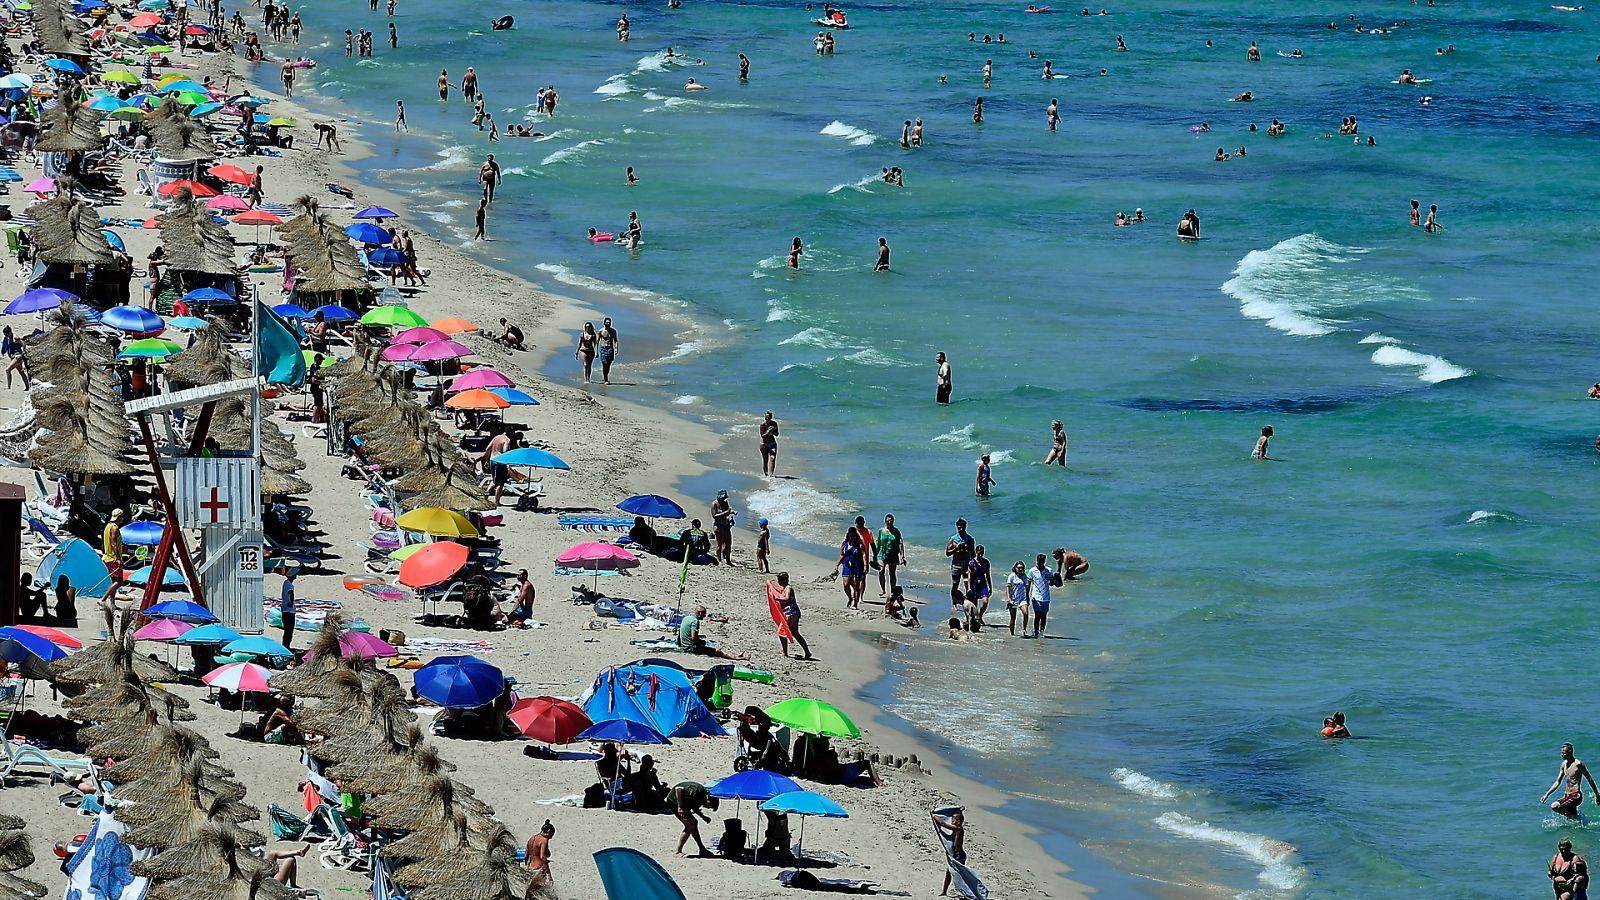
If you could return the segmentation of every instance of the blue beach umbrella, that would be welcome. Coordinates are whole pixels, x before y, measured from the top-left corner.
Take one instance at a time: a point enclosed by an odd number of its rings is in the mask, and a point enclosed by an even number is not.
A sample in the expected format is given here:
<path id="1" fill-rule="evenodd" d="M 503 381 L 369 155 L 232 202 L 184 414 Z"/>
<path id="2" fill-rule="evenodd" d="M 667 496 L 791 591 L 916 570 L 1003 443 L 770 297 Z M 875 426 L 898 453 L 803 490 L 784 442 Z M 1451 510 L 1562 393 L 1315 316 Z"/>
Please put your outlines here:
<path id="1" fill-rule="evenodd" d="M 159 88 L 158 93 L 166 94 L 187 91 L 192 91 L 202 93 L 208 93 L 209 89 L 205 85 L 189 80 L 181 80 L 170 83 L 163 87 Z"/>
<path id="2" fill-rule="evenodd" d="M 326 321 L 343 321 L 359 319 L 359 314 L 349 308 L 336 304 L 328 304 L 314 308 L 311 312 L 313 317 L 320 312 Z"/>
<path id="3" fill-rule="evenodd" d="M 243 637 L 240 633 L 225 625 L 218 623 L 211 623 L 190 630 L 177 638 L 176 643 L 185 645 L 206 644 L 214 644 L 223 645 L 239 640 Z"/>
<path id="4" fill-rule="evenodd" d="M 358 220 L 366 219 L 379 220 L 387 218 L 398 218 L 398 213 L 386 208 L 377 206 L 371 206 L 360 211 L 351 218 Z"/>
<path id="5" fill-rule="evenodd" d="M 670 744 L 670 740 L 647 724 L 626 718 L 613 718 L 596 722 L 575 737 L 573 741 L 615 741 L 623 743 L 644 744 Z"/>
<path id="6" fill-rule="evenodd" d="M 44 60 L 43 66 L 59 72 L 81 76 L 86 74 L 80 65 L 70 60 L 58 58 Z"/>
<path id="7" fill-rule="evenodd" d="M 392 239 L 386 230 L 376 225 L 366 222 L 358 222 L 342 229 L 346 235 L 354 240 L 368 244 L 388 244 Z"/>
<path id="8" fill-rule="evenodd" d="M 848 813 L 831 799 L 811 791 L 799 790 L 776 796 L 760 804 L 759 809 L 771 812 L 800 815 L 802 819 L 797 847 L 803 848 L 803 837 L 805 818 L 811 816 L 831 818 L 849 818 Z"/>
<path id="9" fill-rule="evenodd" d="M 143 334 L 158 332 L 164 328 L 164 322 L 157 314 L 145 308 L 128 305 L 123 305 L 106 310 L 102 315 L 100 321 L 107 326 L 130 333 Z"/>
<path id="10" fill-rule="evenodd" d="M 207 102 L 195 106 L 190 112 L 191 117 L 200 118 L 213 114 L 224 108 L 224 104 L 217 102 Z"/>
<path id="11" fill-rule="evenodd" d="M 48 663 L 66 656 L 65 650 L 47 639 L 15 627 L 2 627 L 0 631 L 0 656 L 26 679 L 48 680 L 51 675 Z"/>
<path id="12" fill-rule="evenodd" d="M 369 264 L 379 267 L 402 266 L 409 262 L 409 257 L 401 251 L 390 248 L 380 248 L 367 253 Z"/>
<path id="13" fill-rule="evenodd" d="M 308 318 L 312 315 L 306 310 L 297 304 L 291 303 L 281 303 L 271 307 L 273 312 L 282 317 L 287 319 L 300 318 Z"/>
<path id="14" fill-rule="evenodd" d="M 103 229 L 101 233 L 111 247 L 116 250 L 122 252 L 126 252 L 125 245 L 121 237 L 114 232 L 108 229 Z"/>
<path id="15" fill-rule="evenodd" d="M 506 689 L 504 673 L 498 668 L 472 656 L 446 656 L 434 659 L 415 672 L 415 685 L 419 695 L 447 708 L 469 708 L 481 706 L 491 702 L 503 694 Z"/>
<path id="16" fill-rule="evenodd" d="M 212 623 L 219 621 L 217 616 L 202 605 L 187 600 L 172 600 L 154 604 L 143 611 L 143 615 L 149 618 L 167 618 L 199 624 Z"/>
<path id="17" fill-rule="evenodd" d="M 219 289 L 210 287 L 193 289 L 181 297 L 184 302 L 190 304 L 227 303 L 237 302 L 235 297 Z"/>
<path id="18" fill-rule="evenodd" d="M 182 330 L 199 330 L 208 327 L 208 323 L 203 319 L 193 316 L 178 316 L 168 321 L 169 326 Z"/>
<path id="19" fill-rule="evenodd" d="M 110 95 L 101 95 L 90 101 L 87 105 L 90 109 L 101 112 L 111 112 L 124 107 L 126 104 L 118 98 Z"/>
<path id="20" fill-rule="evenodd" d="M 77 302 L 80 298 L 70 293 L 50 288 L 37 288 L 25 292 L 7 304 L 3 311 L 6 315 L 32 313 L 46 311 L 57 308 L 65 302 Z"/>
<path id="21" fill-rule="evenodd" d="M 534 447 L 520 447 L 492 457 L 494 462 L 509 466 L 517 466 L 564 470 L 570 469 L 569 464 L 549 452 Z"/>
<path id="22" fill-rule="evenodd" d="M 727 799 L 764 801 L 788 793 L 803 790 L 798 783 L 784 775 L 761 769 L 753 769 L 723 777 L 705 786 L 711 796 Z"/>
<path id="23" fill-rule="evenodd" d="M 154 546 L 159 544 L 165 528 L 159 523 L 147 521 L 137 521 L 122 527 L 120 533 L 125 544 L 136 546 Z"/>
<path id="24" fill-rule="evenodd" d="M 505 387 L 487 388 L 488 392 L 502 398 L 512 405 L 540 405 L 539 401 L 520 389 Z"/>
<path id="25" fill-rule="evenodd" d="M 234 640 L 222 646 L 222 652 L 227 654 L 240 653 L 264 657 L 289 657 L 293 655 L 289 649 L 281 643 L 263 636 L 249 636 Z"/>
<path id="26" fill-rule="evenodd" d="M 617 509 L 636 515 L 659 518 L 680 519 L 687 517 L 684 509 L 678 504 L 667 498 L 652 494 L 631 496 L 618 504 Z"/>
<path id="27" fill-rule="evenodd" d="M 186 582 L 182 573 L 175 568 L 167 568 L 163 573 L 161 581 L 162 588 L 186 586 Z M 128 574 L 127 578 L 129 583 L 142 586 L 147 584 L 153 572 L 153 566 L 145 566 Z"/>

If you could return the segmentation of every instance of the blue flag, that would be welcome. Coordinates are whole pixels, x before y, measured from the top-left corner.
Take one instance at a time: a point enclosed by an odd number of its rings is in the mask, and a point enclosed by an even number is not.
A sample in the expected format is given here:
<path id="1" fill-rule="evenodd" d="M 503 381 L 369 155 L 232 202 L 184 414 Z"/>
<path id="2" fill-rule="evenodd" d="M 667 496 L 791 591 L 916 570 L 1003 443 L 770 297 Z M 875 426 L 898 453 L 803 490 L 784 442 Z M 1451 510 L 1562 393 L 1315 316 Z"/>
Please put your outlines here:
<path id="1" fill-rule="evenodd" d="M 297 388 L 304 385 L 307 375 L 307 366 L 294 330 L 279 316 L 258 300 L 256 306 L 256 314 L 259 320 L 256 348 L 257 370 L 269 383 Z"/>

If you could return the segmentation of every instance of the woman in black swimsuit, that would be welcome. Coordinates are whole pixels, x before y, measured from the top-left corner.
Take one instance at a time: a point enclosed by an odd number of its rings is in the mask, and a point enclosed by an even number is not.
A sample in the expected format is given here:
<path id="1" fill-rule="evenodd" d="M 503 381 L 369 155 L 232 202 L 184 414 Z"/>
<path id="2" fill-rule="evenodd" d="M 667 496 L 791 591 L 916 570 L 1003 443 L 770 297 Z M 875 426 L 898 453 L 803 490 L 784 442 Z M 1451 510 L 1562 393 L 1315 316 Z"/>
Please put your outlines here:
<path id="1" fill-rule="evenodd" d="M 774 418 L 773 413 L 769 410 L 765 414 L 759 428 L 761 453 L 763 462 L 763 476 L 768 477 L 774 477 L 776 472 L 776 463 L 778 455 L 777 439 L 779 434 L 779 427 Z"/>
<path id="2" fill-rule="evenodd" d="M 581 362 L 584 372 L 584 382 L 590 382 L 592 378 L 592 365 L 597 353 L 598 337 L 592 322 L 585 322 L 578 341 L 575 358 Z"/>

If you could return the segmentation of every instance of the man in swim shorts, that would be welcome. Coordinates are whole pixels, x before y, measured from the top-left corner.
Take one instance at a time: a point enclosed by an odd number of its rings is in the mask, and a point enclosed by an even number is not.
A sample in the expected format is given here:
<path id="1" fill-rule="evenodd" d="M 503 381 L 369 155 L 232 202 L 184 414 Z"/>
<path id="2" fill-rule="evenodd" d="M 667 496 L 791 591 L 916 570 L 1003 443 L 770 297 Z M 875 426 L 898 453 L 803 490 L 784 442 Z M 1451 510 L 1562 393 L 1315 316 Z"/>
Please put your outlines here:
<path id="1" fill-rule="evenodd" d="M 936 403 L 943 405 L 949 405 L 953 387 L 952 382 L 952 371 L 945 354 L 941 351 L 936 353 L 937 373 Z"/>
<path id="2" fill-rule="evenodd" d="M 1600 787 L 1596 786 L 1591 774 L 1582 761 L 1576 758 L 1572 743 L 1564 743 L 1560 749 L 1561 762 L 1558 771 L 1558 777 L 1541 798 L 1541 803 L 1564 784 L 1567 791 L 1550 806 L 1553 811 L 1572 818 L 1578 818 L 1578 808 L 1583 801 L 1582 782 L 1587 779 L 1591 789 L 1600 796 Z"/>
<path id="3" fill-rule="evenodd" d="M 610 318 L 606 316 L 598 335 L 599 358 L 601 363 L 603 383 L 609 384 L 609 372 L 615 359 L 620 340 Z"/>
<path id="4" fill-rule="evenodd" d="M 958 606 L 964 601 L 963 581 L 967 573 L 968 566 L 975 553 L 976 542 L 974 537 L 967 532 L 967 523 L 964 517 L 956 520 L 956 533 L 947 541 L 946 555 L 949 559 L 951 570 L 951 597 L 953 606 Z"/>

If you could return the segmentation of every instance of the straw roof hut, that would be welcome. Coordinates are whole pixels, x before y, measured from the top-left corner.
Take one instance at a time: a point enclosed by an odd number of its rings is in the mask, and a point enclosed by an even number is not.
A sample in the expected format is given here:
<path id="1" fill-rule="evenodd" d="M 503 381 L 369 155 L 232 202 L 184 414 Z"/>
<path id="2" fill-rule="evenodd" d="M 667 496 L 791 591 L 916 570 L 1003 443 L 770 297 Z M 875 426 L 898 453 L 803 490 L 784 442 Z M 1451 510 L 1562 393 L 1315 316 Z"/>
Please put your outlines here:
<path id="1" fill-rule="evenodd" d="M 0 830 L 0 871 L 12 872 L 33 864 L 35 858 L 27 834 L 18 826 L 17 828 Z"/>
<path id="2" fill-rule="evenodd" d="M 535 895 L 534 874 L 513 860 L 517 842 L 502 828 L 483 846 L 445 860 L 448 865 L 427 873 L 430 877 L 408 895 L 416 900 L 522 900 Z M 410 871 L 424 864 L 418 863 L 402 871 Z"/>
<path id="3" fill-rule="evenodd" d="M 448 818 L 458 812 L 468 817 L 469 828 L 492 820 L 493 808 L 473 795 L 469 787 L 445 775 L 440 774 L 401 785 L 369 801 L 364 806 L 364 812 L 373 815 L 379 827 L 413 830 L 423 827 L 429 823 Z"/>
<path id="4" fill-rule="evenodd" d="M 165 709 L 179 713 L 178 720 L 189 721 L 195 715 L 188 710 L 188 701 L 154 685 L 141 682 L 132 672 L 125 672 L 118 680 L 98 685 L 75 697 L 67 698 L 62 704 L 74 718 L 101 722 L 116 719 L 142 719 L 147 709 Z"/>
<path id="5" fill-rule="evenodd" d="M 175 879 L 189 875 L 221 872 L 232 867 L 242 872 L 269 871 L 275 868 L 258 858 L 242 853 L 232 829 L 202 826 L 191 841 L 173 846 L 147 859 L 134 862 L 131 867 L 133 874 L 150 878 Z"/>
<path id="6" fill-rule="evenodd" d="M 469 848 L 469 823 L 466 815 L 458 810 L 450 816 L 429 821 L 404 836 L 385 845 L 379 851 L 379 856 L 386 859 L 405 860 L 425 860 L 457 854 Z M 410 865 L 396 871 L 396 880 L 410 888 L 421 882 L 413 873 L 406 875 Z"/>
<path id="7" fill-rule="evenodd" d="M 98 334 L 88 331 L 88 323 L 79 307 L 71 303 L 65 303 L 45 317 L 49 328 L 44 334 L 25 340 L 24 356 L 32 373 L 48 381 L 58 380 L 44 374 L 57 364 L 69 365 L 73 371 L 110 362 L 112 356 L 109 344 Z"/>
<path id="8" fill-rule="evenodd" d="M 54 0 L 42 0 L 34 6 L 31 17 L 36 34 L 46 50 L 55 55 L 68 56 L 86 56 L 90 51 L 88 39 L 83 33 L 84 29 L 82 22 L 69 14 L 69 10 Z"/>
<path id="9" fill-rule="evenodd" d="M 167 769 L 146 775 L 125 783 L 118 783 L 115 796 L 121 801 L 164 805 L 174 800 L 193 795 L 196 788 L 205 795 L 232 800 L 242 800 L 246 791 L 241 785 L 226 778 L 207 774 L 204 759 L 192 758 Z"/>
<path id="10" fill-rule="evenodd" d="M 213 275 L 237 275 L 239 268 L 235 258 L 235 243 L 232 235 L 225 226 L 216 222 L 210 209 L 184 191 L 168 210 L 157 217 L 162 244 L 166 251 L 169 268 L 174 271 L 203 273 Z"/>
<path id="11" fill-rule="evenodd" d="M 49 263 L 68 265 L 108 265 L 115 261 L 111 247 L 102 233 L 99 213 L 89 204 L 71 197 L 64 189 L 53 197 L 28 207 L 27 212 L 36 222 L 30 233 L 35 243 L 39 259 Z"/>
<path id="12" fill-rule="evenodd" d="M 143 119 L 144 126 L 154 139 L 158 153 L 163 158 L 179 162 L 209 161 L 217 156 L 216 145 L 203 124 L 194 118 L 176 102 L 166 101 Z"/>
<path id="13" fill-rule="evenodd" d="M 294 900 L 293 891 L 273 879 L 271 873 L 242 865 L 243 855 L 236 854 L 227 860 L 224 868 L 211 872 L 189 875 L 152 884 L 146 896 L 146 900 Z"/>
<path id="14" fill-rule="evenodd" d="M 236 802 L 216 797 L 202 805 L 185 804 L 171 809 L 159 820 L 128 829 L 123 838 L 128 842 L 143 847 L 169 850 L 201 839 L 202 833 L 208 829 L 227 834 L 237 847 L 257 847 L 266 844 L 266 839 L 261 833 L 242 827 L 230 818 L 230 804 L 238 806 Z"/>
<path id="15" fill-rule="evenodd" d="M 41 135 L 35 149 L 44 152 L 81 151 L 98 150 L 106 140 L 100 128 L 100 114 L 78 99 L 72 90 L 58 97 L 56 105 L 43 111 L 40 117 Z"/>
<path id="16" fill-rule="evenodd" d="M 48 889 L 43 885 L 9 873 L 0 873 L 0 900 L 36 900 L 46 895 Z"/>
<path id="17" fill-rule="evenodd" d="M 51 669 L 57 681 L 71 684 L 128 683 L 127 690 L 141 690 L 144 683 L 154 682 L 175 682 L 179 675 L 170 665 L 146 655 L 136 654 L 132 648 L 132 613 L 123 613 L 114 636 L 51 663 Z M 160 709 L 162 705 L 146 703 L 129 705 L 139 711 Z"/>
<path id="18" fill-rule="evenodd" d="M 164 372 L 173 384 L 187 387 L 207 385 L 237 378 L 249 377 L 249 366 L 242 357 L 230 350 L 226 343 L 226 328 L 214 326 L 196 331 L 194 343 L 164 363 Z"/>
<path id="19" fill-rule="evenodd" d="M 366 289 L 365 268 L 348 238 L 332 218 L 318 209 L 314 199 L 302 196 L 293 203 L 301 213 L 276 228 L 287 244 L 287 252 L 300 280 L 296 290 L 306 293 L 333 293 Z"/>

